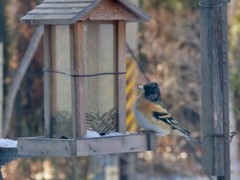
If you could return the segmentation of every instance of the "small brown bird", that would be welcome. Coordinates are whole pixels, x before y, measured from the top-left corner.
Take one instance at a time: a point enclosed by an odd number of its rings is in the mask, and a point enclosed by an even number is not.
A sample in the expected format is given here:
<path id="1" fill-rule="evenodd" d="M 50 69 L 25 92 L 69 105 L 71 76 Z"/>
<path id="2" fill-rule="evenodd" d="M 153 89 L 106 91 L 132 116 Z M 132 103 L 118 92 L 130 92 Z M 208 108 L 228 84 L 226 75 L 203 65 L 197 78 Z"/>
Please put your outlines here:
<path id="1" fill-rule="evenodd" d="M 151 82 L 143 86 L 138 86 L 139 95 L 134 102 L 133 109 L 135 117 L 139 125 L 146 130 L 155 132 L 157 135 L 162 136 L 169 134 L 172 134 L 185 137 L 195 142 L 195 143 L 202 144 L 200 141 L 192 137 L 190 133 L 186 130 L 182 128 L 179 124 L 171 115 L 167 110 L 165 105 L 162 103 L 161 98 L 160 89 L 157 83 L 153 82 Z"/>

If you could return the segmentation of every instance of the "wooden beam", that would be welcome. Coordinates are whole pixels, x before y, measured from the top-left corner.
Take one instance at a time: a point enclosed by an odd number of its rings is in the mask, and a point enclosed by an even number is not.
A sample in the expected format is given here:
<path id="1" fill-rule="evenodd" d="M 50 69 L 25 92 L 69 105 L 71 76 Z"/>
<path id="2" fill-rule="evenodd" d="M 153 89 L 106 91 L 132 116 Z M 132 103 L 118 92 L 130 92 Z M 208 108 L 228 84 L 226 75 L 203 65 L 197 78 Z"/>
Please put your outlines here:
<path id="1" fill-rule="evenodd" d="M 118 131 L 122 133 L 125 133 L 126 131 L 126 75 L 124 74 L 122 75 L 118 75 L 117 78 L 117 95 L 118 119 Z M 117 67 L 117 72 L 126 72 L 126 21 L 117 21 Z"/>
<path id="2" fill-rule="evenodd" d="M 228 104 L 228 61 L 227 22 L 227 10 L 226 3 L 224 6 L 215 8 L 207 8 L 202 6 L 213 6 L 225 2 L 225 0 L 200 0 L 200 21 L 201 45 L 202 67 L 202 122 L 203 144 L 203 164 L 205 173 L 209 175 L 223 177 L 226 179 L 230 179 L 229 144 L 229 117 L 228 110 L 229 112 Z"/>
<path id="3" fill-rule="evenodd" d="M 92 138 L 70 139 L 57 139 L 38 137 L 18 138 L 18 155 L 39 156 L 62 156 L 66 157 L 79 156 L 98 155 L 103 154 L 109 154 L 124 153 L 154 150 L 156 149 L 156 137 L 155 133 L 148 134 L 144 133 L 140 134 L 134 133 L 136 134 L 130 134 L 115 136 L 98 137 Z"/>
<path id="4" fill-rule="evenodd" d="M 68 157 L 75 156 L 76 154 L 76 144 L 74 139 L 55 139 L 49 138 L 35 137 L 31 137 L 29 138 L 22 138 L 18 139 L 18 154 L 20 155 L 39 156 L 59 156 Z"/>
<path id="5" fill-rule="evenodd" d="M 76 138 L 83 138 L 86 133 L 86 109 L 87 103 L 86 105 L 85 86 L 85 78 L 81 78 L 81 77 L 76 78 L 72 77 L 72 107 L 73 111 L 72 122 L 73 137 Z M 77 22 L 77 23 L 71 26 L 71 73 L 74 74 L 84 74 L 84 41 L 83 22 Z"/>
<path id="6" fill-rule="evenodd" d="M 156 135 L 154 134 L 152 139 L 151 140 L 155 146 L 155 147 L 150 146 L 153 149 L 149 149 L 149 142 L 148 135 L 146 134 L 130 134 L 132 135 L 115 136 L 99 138 L 93 138 L 85 140 L 77 140 L 77 156 L 95 155 L 106 154 L 113 154 L 122 153 L 137 152 L 141 151 L 154 150 L 156 146 Z"/>
<path id="7" fill-rule="evenodd" d="M 44 133 L 45 137 L 49 138 L 52 137 L 51 126 L 51 98 L 51 74 L 45 72 L 44 75 Z M 51 67 L 51 26 L 49 25 L 44 25 L 44 69 L 50 69 Z"/>

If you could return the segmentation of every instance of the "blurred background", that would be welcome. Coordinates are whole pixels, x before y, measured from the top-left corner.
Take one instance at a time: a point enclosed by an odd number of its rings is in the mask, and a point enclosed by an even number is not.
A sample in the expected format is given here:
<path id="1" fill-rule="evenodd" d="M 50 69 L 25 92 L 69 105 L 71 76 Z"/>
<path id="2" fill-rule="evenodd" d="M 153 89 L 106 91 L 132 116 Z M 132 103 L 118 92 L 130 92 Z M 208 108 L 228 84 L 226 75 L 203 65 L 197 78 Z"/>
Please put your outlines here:
<path id="1" fill-rule="evenodd" d="M 140 129 L 135 120 L 131 110 L 132 102 L 137 95 L 136 86 L 145 84 L 149 81 L 157 81 L 160 85 L 163 101 L 169 110 L 182 126 L 191 132 L 193 136 L 201 139 L 201 75 L 199 9 L 197 0 L 131 0 L 152 17 L 151 21 L 146 23 L 128 23 L 127 32 L 128 53 L 127 58 L 127 116 L 126 123 L 129 132 L 136 132 Z M 184 138 L 169 135 L 164 137 L 157 137 L 157 150 L 128 154 L 110 155 L 86 157 L 62 158 L 36 157 L 29 159 L 18 159 L 1 168 L 4 179 L 8 180 L 21 179 L 31 180 L 72 179 L 100 179 L 142 180 L 151 179 L 215 179 L 204 175 L 201 165 L 201 148 L 193 143 L 188 141 Z M 3 47 L 0 54 L 3 58 L 3 71 L 1 80 L 3 84 L 1 90 L 3 97 L 3 106 L 1 124 L 1 130 L 2 138 L 7 138 L 15 140 L 19 137 L 43 136 L 43 45 L 42 38 L 35 40 L 36 47 L 30 47 L 34 57 L 28 62 L 23 61 L 26 50 L 37 27 L 20 24 L 19 19 L 41 2 L 41 0 L 1 0 L 0 9 L 0 42 Z M 239 132 L 240 126 L 240 36 L 240 0 L 233 0 L 228 4 L 229 36 L 229 53 L 230 131 Z M 239 161 L 239 135 L 236 135 L 230 145 L 231 155 L 231 171 L 233 180 L 240 178 Z M 18 79 L 19 87 L 15 81 L 18 71 L 20 67 L 26 67 L 26 71 L 20 72 L 24 75 L 22 79 Z M 9 126 L 6 126 L 6 119 L 9 119 Z M 9 103 L 13 103 L 13 109 L 11 110 Z M 18 92 L 14 97 L 14 91 Z M 43 37 L 40 32 L 39 37 Z"/>

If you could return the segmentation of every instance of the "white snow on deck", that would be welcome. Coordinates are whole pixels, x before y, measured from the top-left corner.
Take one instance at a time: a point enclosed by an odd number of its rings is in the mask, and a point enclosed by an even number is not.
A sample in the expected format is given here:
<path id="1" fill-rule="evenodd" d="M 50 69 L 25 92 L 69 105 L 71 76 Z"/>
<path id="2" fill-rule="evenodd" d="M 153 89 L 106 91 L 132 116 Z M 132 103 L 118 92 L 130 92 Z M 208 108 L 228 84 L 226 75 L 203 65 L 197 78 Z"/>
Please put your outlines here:
<path id="1" fill-rule="evenodd" d="M 0 147 L 17 147 L 17 141 L 12 140 L 8 139 L 4 139 L 0 138 Z"/>
<path id="2" fill-rule="evenodd" d="M 103 137 L 118 136 L 122 136 L 130 134 L 128 133 L 123 133 L 125 134 L 117 132 L 112 132 L 108 134 L 106 134 L 103 136 L 99 135 L 96 131 L 93 131 L 87 130 L 87 134 L 83 137 L 88 138 Z"/>

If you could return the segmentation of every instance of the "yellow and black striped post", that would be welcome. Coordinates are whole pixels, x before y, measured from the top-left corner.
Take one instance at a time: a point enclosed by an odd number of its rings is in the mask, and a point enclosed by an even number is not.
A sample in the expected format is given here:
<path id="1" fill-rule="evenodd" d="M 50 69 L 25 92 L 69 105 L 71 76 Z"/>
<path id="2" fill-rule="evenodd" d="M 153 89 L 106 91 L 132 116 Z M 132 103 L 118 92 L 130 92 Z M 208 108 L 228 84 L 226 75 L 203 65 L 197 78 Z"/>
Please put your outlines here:
<path id="1" fill-rule="evenodd" d="M 126 109 L 127 116 L 126 121 L 127 131 L 130 132 L 136 132 L 138 127 L 137 123 L 135 120 L 134 115 L 132 110 L 133 102 L 136 96 L 137 96 L 136 86 L 138 75 L 138 71 L 135 69 L 138 69 L 138 67 L 136 63 L 131 57 L 127 57 L 126 60 L 127 71 L 126 78 L 127 83 L 126 90 L 126 98 L 127 96 Z"/>

